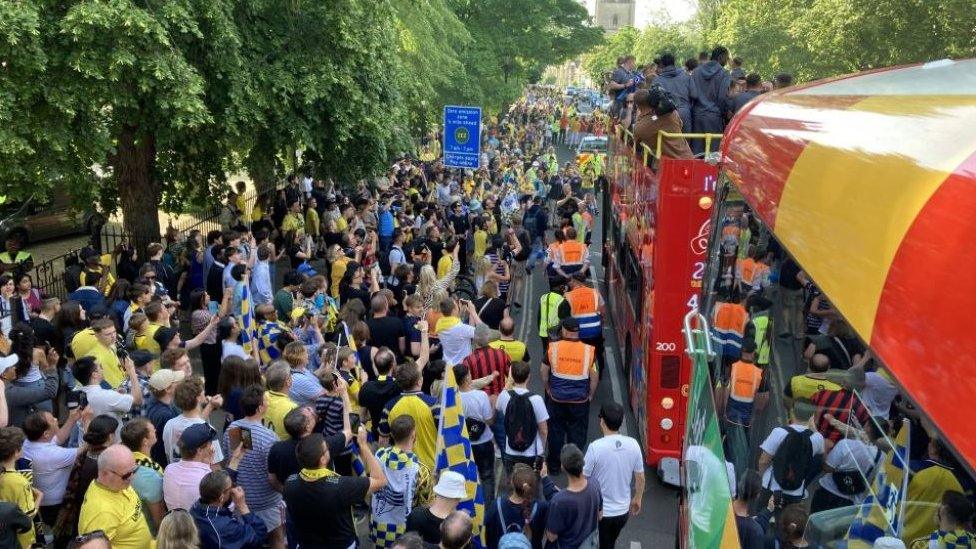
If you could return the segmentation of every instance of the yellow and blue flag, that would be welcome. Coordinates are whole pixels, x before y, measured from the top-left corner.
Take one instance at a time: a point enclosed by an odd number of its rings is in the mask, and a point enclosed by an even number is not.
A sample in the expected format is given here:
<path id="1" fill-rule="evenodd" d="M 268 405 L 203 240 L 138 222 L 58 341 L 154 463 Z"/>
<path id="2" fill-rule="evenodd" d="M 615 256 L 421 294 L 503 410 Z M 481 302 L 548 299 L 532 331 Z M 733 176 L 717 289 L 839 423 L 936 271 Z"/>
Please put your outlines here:
<path id="1" fill-rule="evenodd" d="M 910 430 L 910 422 L 905 419 L 894 440 L 894 447 L 885 458 L 884 465 L 875 475 L 871 489 L 861 504 L 857 515 L 849 528 L 846 538 L 840 547 L 848 549 L 871 548 L 876 539 L 883 536 L 899 537 L 902 529 L 904 508 L 903 503 L 907 489 Z"/>
<path id="2" fill-rule="evenodd" d="M 251 302 L 250 295 L 249 285 L 246 280 L 242 287 L 241 313 L 241 343 L 246 352 L 250 353 L 257 334 L 257 328 Z"/>
<path id="3" fill-rule="evenodd" d="M 452 369 L 449 365 L 445 370 L 445 376 L 441 398 L 441 409 L 436 448 L 436 476 L 446 469 L 457 472 L 465 477 L 468 498 L 459 503 L 458 509 L 465 511 L 472 517 L 474 526 L 473 548 L 480 549 L 486 547 L 484 527 L 485 507 L 483 490 L 479 480 L 477 465 L 473 455 L 470 438 L 466 428 L 459 388 Z"/>

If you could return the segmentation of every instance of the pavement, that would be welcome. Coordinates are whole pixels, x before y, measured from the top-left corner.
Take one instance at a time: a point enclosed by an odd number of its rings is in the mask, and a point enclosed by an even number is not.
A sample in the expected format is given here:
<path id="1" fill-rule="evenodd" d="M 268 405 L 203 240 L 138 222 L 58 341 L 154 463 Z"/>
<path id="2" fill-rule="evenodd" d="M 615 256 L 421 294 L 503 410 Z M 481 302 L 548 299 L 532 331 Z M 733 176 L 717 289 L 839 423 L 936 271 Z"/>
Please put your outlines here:
<path id="1" fill-rule="evenodd" d="M 642 511 L 636 516 L 629 519 L 617 542 L 617 548 L 633 549 L 667 547 L 675 546 L 678 524 L 678 490 L 664 485 L 660 481 L 654 468 L 645 471 L 646 487 L 642 500 Z M 598 387 L 591 408 L 587 439 L 593 441 L 601 436 L 597 413 L 603 403 L 610 401 L 621 403 L 628 411 L 621 433 L 642 440 L 642 434 L 636 432 L 637 423 L 629 408 L 622 366 L 622 355 L 613 326 L 608 321 L 604 328 L 604 337 L 607 347 L 606 354 L 609 367 Z M 528 346 L 532 362 L 532 373 L 529 389 L 541 395 L 542 385 L 538 373 L 543 352 L 541 342 L 537 334 L 538 324 L 537 310 L 541 296 L 548 291 L 548 283 L 543 269 L 534 269 L 517 300 L 524 306 L 512 315 L 516 320 L 516 333 Z M 604 277 L 600 255 L 603 239 L 601 228 L 602 224 L 598 216 L 590 247 L 591 261 L 597 280 L 602 281 Z M 574 153 L 565 147 L 557 146 L 557 155 L 560 165 L 573 159 Z M 565 485 L 565 475 L 556 478 L 559 485 Z"/>

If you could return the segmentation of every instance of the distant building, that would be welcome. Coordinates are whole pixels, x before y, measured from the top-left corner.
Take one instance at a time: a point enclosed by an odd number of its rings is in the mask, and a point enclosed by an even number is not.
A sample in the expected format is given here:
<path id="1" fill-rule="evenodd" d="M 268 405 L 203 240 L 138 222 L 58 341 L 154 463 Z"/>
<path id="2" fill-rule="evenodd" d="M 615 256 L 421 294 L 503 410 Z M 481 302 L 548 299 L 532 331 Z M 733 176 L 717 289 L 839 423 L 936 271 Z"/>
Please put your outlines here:
<path id="1" fill-rule="evenodd" d="M 625 26 L 633 26 L 635 21 L 635 0 L 595 0 L 594 23 L 603 28 L 607 33 L 612 33 Z"/>

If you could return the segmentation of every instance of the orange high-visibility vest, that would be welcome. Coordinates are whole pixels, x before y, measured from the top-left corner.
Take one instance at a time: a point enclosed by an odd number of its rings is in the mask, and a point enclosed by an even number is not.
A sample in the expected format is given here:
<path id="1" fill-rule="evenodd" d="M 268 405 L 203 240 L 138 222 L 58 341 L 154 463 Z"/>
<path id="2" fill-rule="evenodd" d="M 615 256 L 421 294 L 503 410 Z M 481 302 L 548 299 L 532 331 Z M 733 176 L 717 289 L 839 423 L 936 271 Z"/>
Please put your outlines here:
<path id="1" fill-rule="evenodd" d="M 736 401 L 749 404 L 753 402 L 760 386 L 762 379 L 762 369 L 754 364 L 741 361 L 737 361 L 732 365 L 730 373 L 730 389 L 729 398 Z"/>
<path id="2" fill-rule="evenodd" d="M 580 327 L 579 337 L 583 339 L 600 336 L 602 332 L 602 319 L 599 311 L 600 297 L 597 289 L 581 286 L 563 294 L 571 309 L 571 316 L 578 320 Z"/>
<path id="3" fill-rule="evenodd" d="M 587 249 L 586 245 L 576 240 L 568 240 L 561 245 L 562 265 L 579 265 L 583 264 Z"/>
<path id="4" fill-rule="evenodd" d="M 595 350 L 593 346 L 583 343 L 578 340 L 562 340 L 550 344 L 547 355 L 550 366 L 549 395 L 554 401 L 561 402 L 577 403 L 586 402 L 589 398 L 589 382 L 590 372 L 594 365 Z"/>
<path id="5" fill-rule="evenodd" d="M 744 306 L 737 303 L 720 302 L 716 306 L 713 318 L 713 339 L 721 348 L 722 355 L 736 358 L 740 355 L 742 342 L 749 316 Z"/>

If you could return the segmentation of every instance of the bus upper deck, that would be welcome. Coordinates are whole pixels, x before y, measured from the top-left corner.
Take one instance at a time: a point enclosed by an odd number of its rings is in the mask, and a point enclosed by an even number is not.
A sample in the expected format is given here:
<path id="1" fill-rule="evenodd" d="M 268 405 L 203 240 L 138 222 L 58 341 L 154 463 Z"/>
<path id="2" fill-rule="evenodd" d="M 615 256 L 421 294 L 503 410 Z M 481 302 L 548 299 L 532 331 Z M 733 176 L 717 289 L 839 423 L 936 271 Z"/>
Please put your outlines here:
<path id="1" fill-rule="evenodd" d="M 909 542 L 931 532 L 933 512 L 941 493 L 923 491 L 925 474 L 942 471 L 943 490 L 966 491 L 972 500 L 972 471 L 976 462 L 976 430 L 962 413 L 976 397 L 976 380 L 969 373 L 976 351 L 976 339 L 969 334 L 966 313 L 976 305 L 976 256 L 965 238 L 976 229 L 976 133 L 969 122 L 976 113 L 976 61 L 947 61 L 853 75 L 759 96 L 734 118 L 726 132 L 702 298 L 703 312 L 744 310 L 754 337 L 754 305 L 769 307 L 746 297 L 757 294 L 774 302 L 765 334 L 753 341 L 765 359 L 767 403 L 754 400 L 751 423 L 728 419 L 728 392 L 716 391 L 715 404 L 723 426 L 723 443 L 738 474 L 758 466 L 765 485 L 770 485 L 770 432 L 787 422 L 786 411 L 800 402 L 816 409 L 802 414 L 813 428 L 830 435 L 824 442 L 827 465 L 837 466 L 840 454 L 828 455 L 835 443 L 853 437 L 846 451 L 880 428 L 883 440 L 868 440 L 863 447 L 886 451 L 882 466 L 857 464 L 866 484 L 859 494 L 817 503 L 817 494 L 839 493 L 829 467 L 808 482 L 802 498 L 812 493 L 818 543 L 835 547 L 893 532 Z M 720 355 L 713 365 L 713 381 L 725 379 L 742 349 L 734 349 L 733 357 Z M 846 393 L 843 417 L 828 417 L 823 399 Z M 864 370 L 885 386 L 883 391 L 865 385 Z"/>

